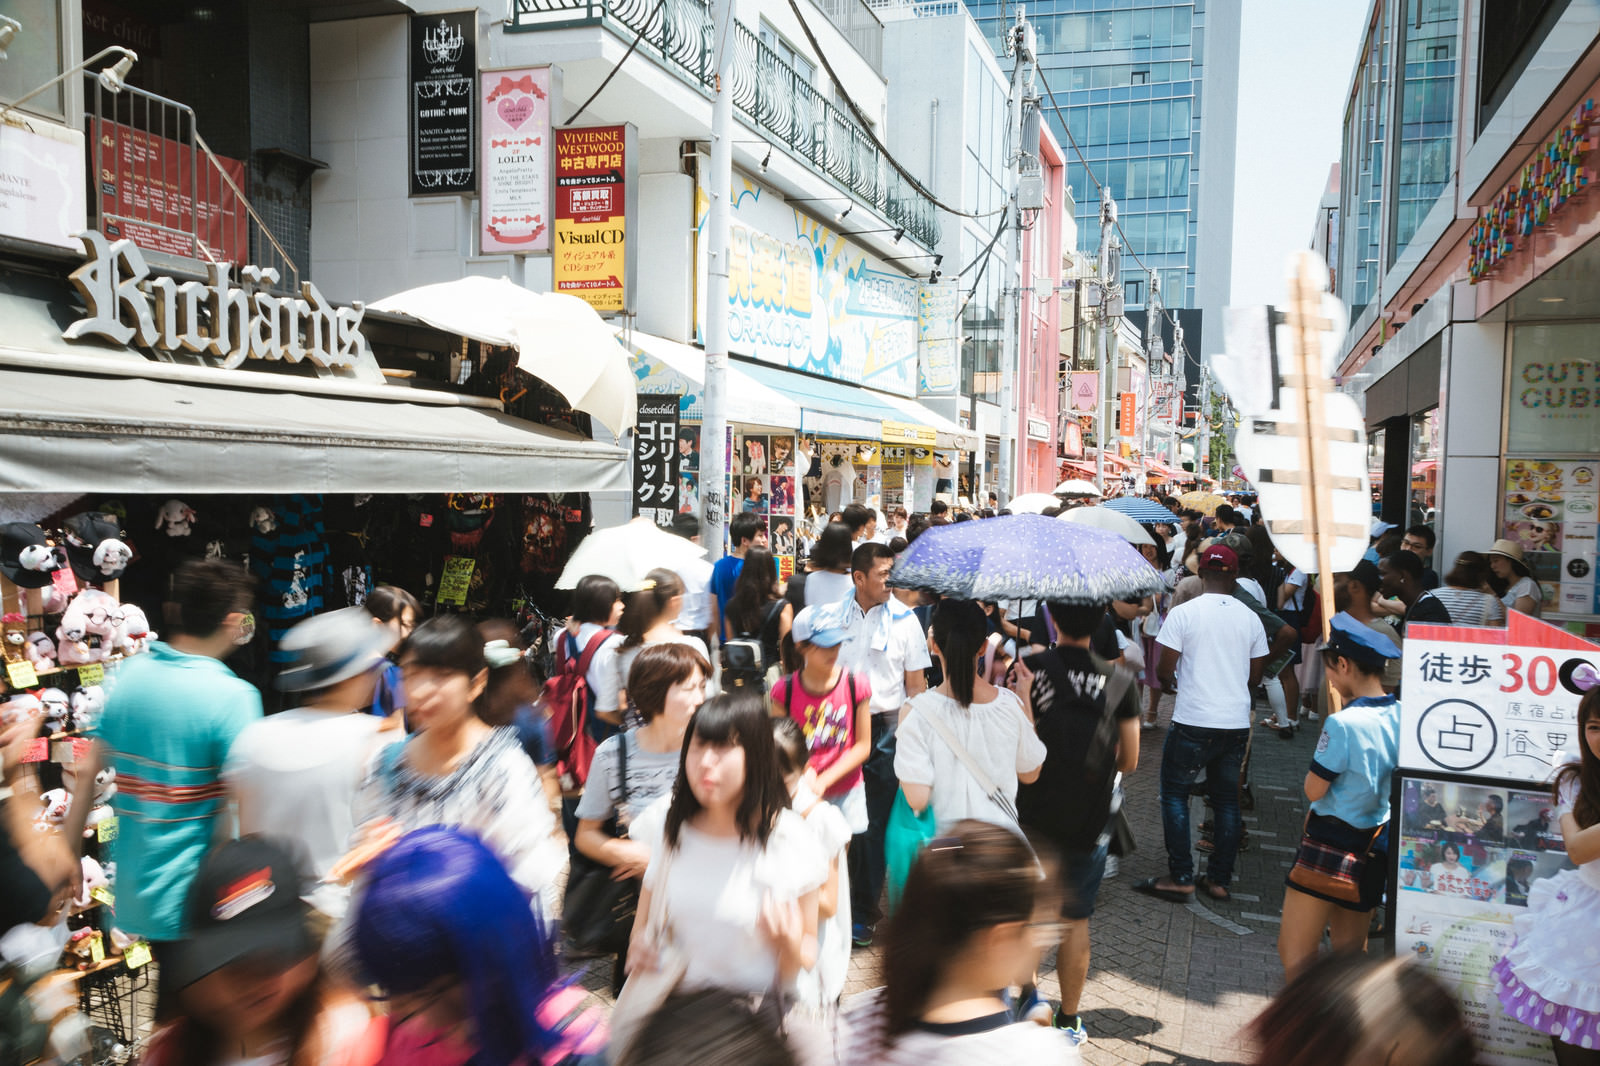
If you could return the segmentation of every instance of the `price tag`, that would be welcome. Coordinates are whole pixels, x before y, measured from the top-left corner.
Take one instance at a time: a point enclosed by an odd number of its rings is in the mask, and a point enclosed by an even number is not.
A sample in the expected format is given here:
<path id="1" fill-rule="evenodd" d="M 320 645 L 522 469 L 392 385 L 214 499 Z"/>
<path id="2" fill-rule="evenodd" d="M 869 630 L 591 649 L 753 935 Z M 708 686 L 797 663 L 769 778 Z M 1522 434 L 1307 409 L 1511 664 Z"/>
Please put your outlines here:
<path id="1" fill-rule="evenodd" d="M 148 964 L 152 959 L 151 951 L 148 943 L 144 941 L 138 941 L 128 947 L 124 953 L 125 965 L 131 970 L 140 968 Z"/>
<path id="2" fill-rule="evenodd" d="M 98 932 L 90 937 L 90 954 L 91 962 L 96 965 L 104 962 L 105 957 L 103 939 Z"/>
<path id="3" fill-rule="evenodd" d="M 11 685 L 19 689 L 33 688 L 40 683 L 31 661 L 25 660 L 7 661 L 6 666 L 6 673 Z"/>
<path id="4" fill-rule="evenodd" d="M 102 683 L 104 679 L 104 666 L 100 663 L 83 664 L 77 668 L 78 679 L 81 686 L 97 685 Z"/>
<path id="5" fill-rule="evenodd" d="M 96 886 L 90 893 L 91 898 L 105 906 L 110 907 L 114 907 L 114 894 L 111 889 L 105 886 Z"/>
<path id="6" fill-rule="evenodd" d="M 76 595 L 79 589 L 74 571 L 68 566 L 63 566 L 51 572 L 51 581 L 56 590 L 66 596 Z"/>
<path id="7" fill-rule="evenodd" d="M 470 557 L 452 556 L 445 559 L 437 600 L 439 604 L 465 605 L 476 561 Z"/>
<path id="8" fill-rule="evenodd" d="M 96 828 L 98 843 L 106 843 L 114 841 L 118 838 L 119 823 L 117 816 L 111 816 L 100 822 Z"/>
<path id="9" fill-rule="evenodd" d="M 65 766 L 73 765 L 77 762 L 76 753 L 73 743 L 69 740 L 51 741 L 50 748 L 50 761 Z"/>
<path id="10" fill-rule="evenodd" d="M 71 745 L 73 761 L 76 762 L 84 760 L 89 754 L 92 741 L 88 738 L 84 737 L 76 737 L 71 739 Z"/>
<path id="11" fill-rule="evenodd" d="M 49 756 L 49 743 L 47 738 L 38 738 L 30 742 L 19 761 L 26 763 L 46 762 Z"/>

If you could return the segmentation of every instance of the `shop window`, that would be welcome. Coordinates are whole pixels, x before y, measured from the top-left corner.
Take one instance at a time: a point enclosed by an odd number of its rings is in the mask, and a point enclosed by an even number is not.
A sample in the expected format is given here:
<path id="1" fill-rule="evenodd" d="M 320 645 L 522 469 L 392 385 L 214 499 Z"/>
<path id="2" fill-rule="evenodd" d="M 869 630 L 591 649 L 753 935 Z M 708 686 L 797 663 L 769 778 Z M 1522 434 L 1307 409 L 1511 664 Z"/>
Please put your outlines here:
<path id="1" fill-rule="evenodd" d="M 66 68 L 63 54 L 62 9 L 67 6 L 57 0 L 9 0 L 0 11 L 22 23 L 24 30 L 8 49 L 9 57 L 0 63 L 0 100 L 14 100 L 57 77 Z M 54 117 L 63 117 L 64 111 L 61 86 L 55 86 L 22 105 L 24 110 Z"/>
<path id="2" fill-rule="evenodd" d="M 1412 419 L 1410 503 L 1407 523 L 1434 525 L 1437 503 L 1438 468 L 1442 459 L 1442 443 L 1438 408 L 1434 408 Z"/>
<path id="3" fill-rule="evenodd" d="M 1507 454 L 1543 456 L 1571 453 L 1582 455 L 1600 454 L 1600 366 L 1592 356 L 1593 323 L 1564 323 L 1541 325 L 1519 325 L 1513 329 L 1506 446 Z"/>

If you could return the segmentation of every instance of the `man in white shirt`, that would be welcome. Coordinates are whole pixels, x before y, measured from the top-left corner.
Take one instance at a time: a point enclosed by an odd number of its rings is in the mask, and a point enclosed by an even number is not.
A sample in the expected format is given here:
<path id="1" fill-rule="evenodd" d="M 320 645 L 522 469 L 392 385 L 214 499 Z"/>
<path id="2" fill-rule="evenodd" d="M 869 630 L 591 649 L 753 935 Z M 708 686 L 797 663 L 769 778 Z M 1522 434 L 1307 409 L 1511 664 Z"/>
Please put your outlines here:
<path id="1" fill-rule="evenodd" d="M 713 648 L 712 635 L 721 632 L 717 624 L 717 603 L 710 586 L 713 565 L 700 557 L 682 562 L 674 569 L 686 587 L 679 616 L 674 625 L 686 635 L 699 638 L 709 650 Z M 679 513 L 673 517 L 672 532 L 698 545 L 700 524 L 697 516 L 687 513 Z"/>
<path id="2" fill-rule="evenodd" d="M 895 556 L 885 545 L 869 541 L 856 549 L 852 557 L 853 595 L 826 609 L 833 622 L 846 632 L 838 664 L 844 669 L 865 676 L 871 686 L 872 751 L 863 769 L 869 820 L 869 831 L 854 838 L 849 853 L 854 935 L 858 943 L 869 944 L 874 924 L 881 915 L 878 906 L 885 879 L 884 832 L 899 784 L 894 773 L 894 732 L 903 703 L 926 688 L 925 669 L 931 664 L 925 634 L 912 609 L 890 593 L 888 578 Z"/>
<path id="3" fill-rule="evenodd" d="M 1157 638 L 1162 653 L 1157 673 L 1165 689 L 1177 691 L 1173 722 L 1164 747 L 1161 774 L 1161 802 L 1170 876 L 1140 882 L 1135 889 L 1170 902 L 1188 902 L 1199 887 L 1211 900 L 1226 900 L 1242 828 L 1239 801 L 1240 774 L 1250 732 L 1251 689 L 1259 680 L 1270 649 L 1257 614 L 1233 596 L 1239 569 L 1238 556 L 1220 543 L 1203 550 L 1199 563 L 1203 594 L 1171 610 Z M 1216 828 L 1213 851 L 1206 876 L 1195 877 L 1189 812 L 1191 788 L 1203 770 Z"/>

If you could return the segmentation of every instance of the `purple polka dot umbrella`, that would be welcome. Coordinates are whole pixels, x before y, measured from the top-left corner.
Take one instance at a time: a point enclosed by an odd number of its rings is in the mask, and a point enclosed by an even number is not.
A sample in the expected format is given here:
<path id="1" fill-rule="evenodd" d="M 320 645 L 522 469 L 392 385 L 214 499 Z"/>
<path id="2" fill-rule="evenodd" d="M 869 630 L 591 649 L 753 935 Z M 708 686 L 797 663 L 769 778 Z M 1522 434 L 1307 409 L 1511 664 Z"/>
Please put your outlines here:
<path id="1" fill-rule="evenodd" d="M 900 555 L 889 578 L 892 585 L 924 590 L 948 596 L 988 601 L 1021 598 L 1085 604 L 1139 598 L 1157 593 L 1164 587 L 1159 573 L 1117 533 L 1037 515 L 1014 515 L 952 524 L 928 529 Z"/>

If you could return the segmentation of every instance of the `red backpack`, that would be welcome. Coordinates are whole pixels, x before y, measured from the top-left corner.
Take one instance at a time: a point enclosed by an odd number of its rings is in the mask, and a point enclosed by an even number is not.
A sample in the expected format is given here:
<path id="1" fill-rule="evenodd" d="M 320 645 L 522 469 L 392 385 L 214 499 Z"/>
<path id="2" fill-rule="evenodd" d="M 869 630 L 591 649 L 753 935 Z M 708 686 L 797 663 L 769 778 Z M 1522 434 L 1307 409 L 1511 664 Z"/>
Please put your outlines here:
<path id="1" fill-rule="evenodd" d="M 570 657 L 569 646 L 576 646 L 576 638 L 565 632 L 557 647 L 554 672 L 544 685 L 542 698 L 548 714 L 557 751 L 557 768 L 563 792 L 579 792 L 586 781 L 597 744 L 587 727 L 593 708 L 593 695 L 586 676 L 593 658 L 603 644 L 615 634 L 612 629 L 602 629 L 593 635 L 576 660 Z"/>

